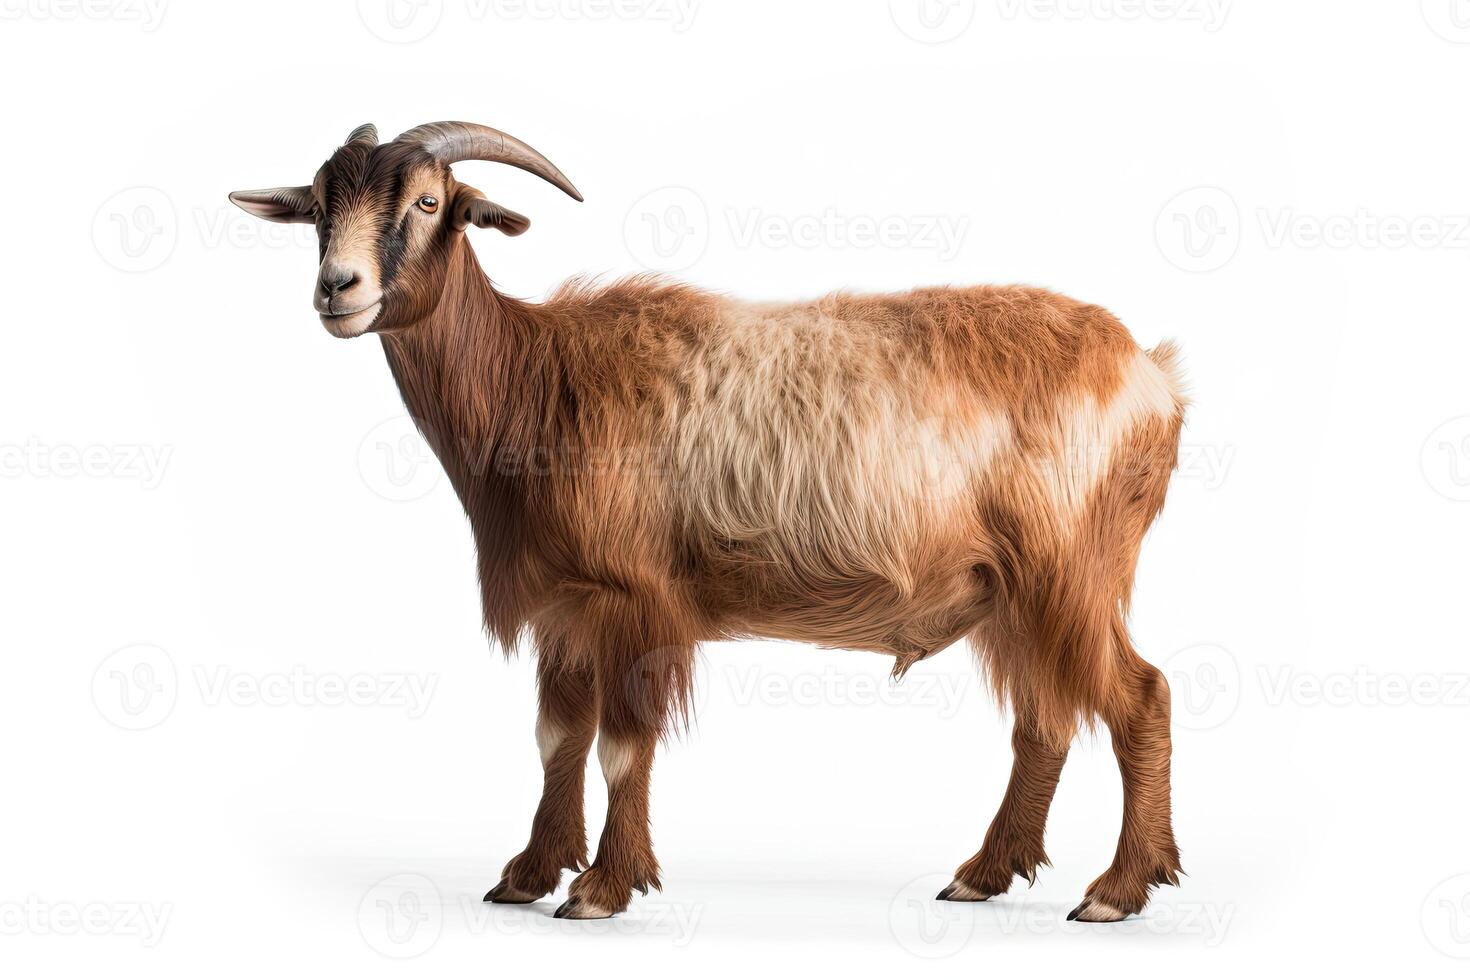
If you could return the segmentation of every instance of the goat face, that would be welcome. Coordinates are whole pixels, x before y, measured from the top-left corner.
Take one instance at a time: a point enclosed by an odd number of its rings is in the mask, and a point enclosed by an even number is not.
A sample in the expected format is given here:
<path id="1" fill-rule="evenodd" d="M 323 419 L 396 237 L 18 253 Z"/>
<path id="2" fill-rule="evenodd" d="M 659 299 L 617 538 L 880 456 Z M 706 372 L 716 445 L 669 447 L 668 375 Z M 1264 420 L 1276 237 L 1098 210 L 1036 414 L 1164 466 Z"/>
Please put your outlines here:
<path id="1" fill-rule="evenodd" d="M 455 179 L 449 165 L 468 158 L 504 162 L 537 174 L 580 201 L 580 194 L 551 162 L 518 139 L 481 125 L 447 122 L 414 127 L 389 143 L 380 145 L 373 125 L 359 126 L 321 167 L 310 185 L 233 192 L 230 200 L 255 216 L 274 221 L 314 223 L 318 232 L 320 264 L 312 302 L 328 332 L 343 338 L 407 327 L 431 313 L 438 302 L 454 247 L 467 226 L 494 227 L 508 235 L 519 235 L 529 228 L 528 218 L 488 201 L 478 190 Z"/>

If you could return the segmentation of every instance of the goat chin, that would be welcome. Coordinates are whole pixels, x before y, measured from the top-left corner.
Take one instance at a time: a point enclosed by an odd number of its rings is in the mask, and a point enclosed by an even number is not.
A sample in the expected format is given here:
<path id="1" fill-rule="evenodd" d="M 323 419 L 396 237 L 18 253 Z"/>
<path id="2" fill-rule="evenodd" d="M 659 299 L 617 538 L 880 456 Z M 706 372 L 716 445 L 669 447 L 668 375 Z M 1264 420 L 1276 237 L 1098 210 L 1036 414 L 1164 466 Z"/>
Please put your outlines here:
<path id="1" fill-rule="evenodd" d="M 378 301 L 363 309 L 350 314 L 336 315 L 321 314 L 320 318 L 326 329 L 335 337 L 346 339 L 362 335 L 369 330 L 381 311 L 382 303 Z"/>

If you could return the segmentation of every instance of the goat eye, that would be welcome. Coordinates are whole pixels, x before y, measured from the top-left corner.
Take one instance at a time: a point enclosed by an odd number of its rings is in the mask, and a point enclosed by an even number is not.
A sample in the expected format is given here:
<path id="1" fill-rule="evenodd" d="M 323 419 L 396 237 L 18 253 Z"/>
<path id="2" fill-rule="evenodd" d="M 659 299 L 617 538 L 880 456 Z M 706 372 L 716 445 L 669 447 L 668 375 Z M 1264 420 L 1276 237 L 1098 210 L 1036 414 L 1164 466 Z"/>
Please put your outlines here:
<path id="1" fill-rule="evenodd" d="M 431 214 L 436 212 L 439 205 L 438 199 L 430 195 L 424 195 L 418 199 L 418 206 L 425 212 Z"/>

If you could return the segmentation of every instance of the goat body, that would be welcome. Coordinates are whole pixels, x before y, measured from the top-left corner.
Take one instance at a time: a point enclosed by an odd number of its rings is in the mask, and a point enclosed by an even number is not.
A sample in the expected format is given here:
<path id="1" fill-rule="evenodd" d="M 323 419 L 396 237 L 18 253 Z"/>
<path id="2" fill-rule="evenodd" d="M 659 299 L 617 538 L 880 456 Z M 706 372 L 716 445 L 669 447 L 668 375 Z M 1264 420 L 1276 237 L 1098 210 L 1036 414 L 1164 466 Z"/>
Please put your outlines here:
<path id="1" fill-rule="evenodd" d="M 643 277 L 597 287 L 572 283 L 538 306 L 496 293 L 465 246 L 433 316 L 409 330 L 384 334 L 388 359 L 406 401 L 462 498 L 476 535 L 486 625 L 509 650 L 527 627 L 535 636 L 543 682 L 543 752 L 567 736 L 560 723 L 545 721 L 548 683 L 581 677 L 599 714 L 605 769 L 641 766 L 645 744 L 686 704 L 695 643 L 730 636 L 766 636 L 896 655 L 895 672 L 968 635 L 995 688 L 1017 709 L 1018 735 L 1043 752 L 1063 752 L 1079 721 L 1108 720 L 1116 738 L 1131 737 L 1164 766 L 1163 819 L 1149 821 L 1126 866 L 1088 893 L 1101 918 L 1140 909 L 1152 882 L 1173 881 L 1178 865 L 1167 813 L 1167 687 L 1129 644 L 1123 620 L 1140 540 L 1161 506 L 1176 457 L 1184 400 L 1171 346 L 1144 353 L 1108 311 L 1025 286 L 932 289 L 885 295 L 835 295 L 807 303 L 755 304 Z M 1020 855 L 1000 855 L 955 884 L 979 895 L 1001 891 Z M 620 886 L 657 883 L 650 850 L 632 879 L 590 894 L 589 909 L 621 909 Z"/>

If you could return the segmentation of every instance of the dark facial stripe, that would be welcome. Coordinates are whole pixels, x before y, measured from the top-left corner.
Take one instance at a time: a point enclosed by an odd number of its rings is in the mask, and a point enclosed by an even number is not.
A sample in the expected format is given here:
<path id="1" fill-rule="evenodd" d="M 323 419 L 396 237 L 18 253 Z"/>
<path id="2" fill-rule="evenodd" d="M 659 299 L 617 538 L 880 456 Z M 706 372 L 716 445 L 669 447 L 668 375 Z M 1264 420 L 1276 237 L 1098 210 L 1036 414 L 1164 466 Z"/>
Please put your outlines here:
<path id="1" fill-rule="evenodd" d="M 411 212 L 405 213 L 398 225 L 382 236 L 379 247 L 380 285 L 385 289 L 392 283 L 405 256 L 408 228 Z"/>

